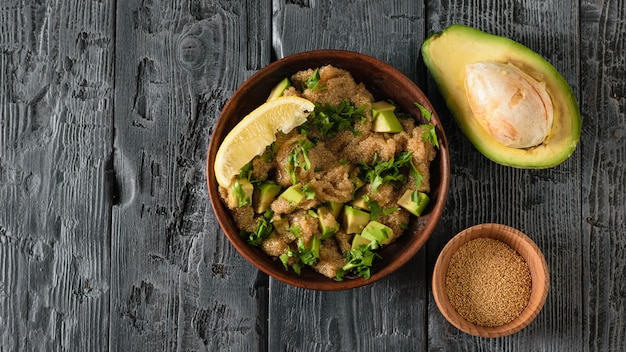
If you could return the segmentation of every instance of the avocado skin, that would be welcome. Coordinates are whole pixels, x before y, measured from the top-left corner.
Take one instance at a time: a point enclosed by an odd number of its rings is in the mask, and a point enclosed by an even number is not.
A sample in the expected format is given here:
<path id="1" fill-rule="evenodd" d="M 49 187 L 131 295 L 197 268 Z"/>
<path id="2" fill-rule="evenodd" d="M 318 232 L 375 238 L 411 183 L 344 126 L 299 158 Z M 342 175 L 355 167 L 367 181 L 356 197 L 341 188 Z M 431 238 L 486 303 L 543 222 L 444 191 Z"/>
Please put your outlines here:
<path id="1" fill-rule="evenodd" d="M 487 33 L 471 27 L 455 24 L 427 38 L 420 49 L 426 66 L 437 85 L 449 109 L 460 128 L 477 150 L 490 160 L 499 164 L 519 168 L 540 169 L 553 167 L 563 162 L 574 153 L 580 138 L 582 121 L 578 104 L 568 83 L 554 67 L 541 56 L 524 45 L 508 38 Z M 545 141 L 540 145 L 529 148 L 513 148 L 504 146 L 497 141 L 482 128 L 472 113 L 468 103 L 464 84 L 465 64 L 483 61 L 489 61 L 513 64 L 545 85 L 552 100 L 555 110 L 553 127 Z"/>

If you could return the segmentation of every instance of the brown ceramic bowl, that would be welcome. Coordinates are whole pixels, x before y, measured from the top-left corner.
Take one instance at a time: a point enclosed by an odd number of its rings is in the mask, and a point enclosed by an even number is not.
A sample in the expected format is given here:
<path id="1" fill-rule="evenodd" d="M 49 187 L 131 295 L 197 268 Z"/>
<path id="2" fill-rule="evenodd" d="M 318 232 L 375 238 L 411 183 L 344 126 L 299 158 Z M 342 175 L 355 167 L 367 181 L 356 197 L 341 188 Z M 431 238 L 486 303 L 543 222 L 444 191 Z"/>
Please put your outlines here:
<path id="1" fill-rule="evenodd" d="M 443 211 L 449 184 L 449 153 L 446 137 L 439 118 L 425 95 L 412 81 L 390 65 L 371 57 L 354 52 L 334 50 L 319 50 L 292 55 L 274 62 L 262 69 L 252 76 L 237 90 L 224 107 L 216 124 L 209 144 L 206 169 L 208 187 L 211 203 L 219 223 L 227 237 L 239 253 L 258 268 L 272 277 L 288 284 L 308 289 L 325 290 L 343 290 L 371 284 L 395 271 L 412 258 L 425 243 L 434 229 Z M 286 271 L 280 261 L 276 261 L 257 248 L 251 247 L 241 235 L 227 208 L 222 202 L 219 196 L 213 168 L 216 153 L 222 140 L 238 121 L 265 101 L 271 89 L 282 79 L 304 69 L 319 67 L 328 64 L 348 70 L 358 82 L 363 82 L 376 100 L 391 99 L 398 105 L 400 110 L 420 117 L 419 109 L 413 103 L 417 102 L 433 112 L 431 121 L 435 125 L 440 145 L 437 157 L 431 165 L 431 191 L 429 195 L 431 199 L 428 209 L 419 219 L 415 219 L 402 237 L 394 243 L 379 251 L 382 258 L 374 264 L 370 279 L 347 279 L 341 282 L 330 279 L 308 268 L 302 270 L 301 275 L 295 274 L 292 270 Z"/>
<path id="2" fill-rule="evenodd" d="M 432 279 L 432 287 L 434 299 L 442 314 L 452 325 L 465 332 L 476 336 L 487 337 L 500 337 L 512 334 L 524 328 L 534 320 L 542 308 L 546 300 L 549 288 L 549 272 L 544 256 L 536 244 L 525 234 L 514 228 L 499 224 L 479 224 L 464 230 L 451 239 L 443 249 L 436 262 Z M 460 246 L 476 238 L 491 238 L 499 240 L 507 244 L 523 257 L 529 268 L 531 279 L 531 292 L 529 302 L 519 316 L 508 323 L 494 327 L 485 327 L 474 324 L 465 319 L 454 309 L 449 300 L 446 288 L 446 273 L 452 256 Z"/>

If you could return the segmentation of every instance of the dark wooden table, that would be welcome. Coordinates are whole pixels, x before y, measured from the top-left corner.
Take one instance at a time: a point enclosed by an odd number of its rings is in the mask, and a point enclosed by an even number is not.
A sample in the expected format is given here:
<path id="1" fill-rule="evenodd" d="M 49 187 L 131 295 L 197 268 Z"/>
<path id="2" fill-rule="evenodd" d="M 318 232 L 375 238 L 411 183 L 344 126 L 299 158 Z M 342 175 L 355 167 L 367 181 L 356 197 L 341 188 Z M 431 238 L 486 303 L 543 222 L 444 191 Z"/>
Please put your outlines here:
<path id="1" fill-rule="evenodd" d="M 0 351 L 589 351 L 624 351 L 626 346 L 626 8 L 624 0 L 477 0 L 473 1 L 279 0 L 147 0 L 1 1 L 0 12 Z M 207 144 L 220 110 L 234 91 L 246 78 L 278 57 L 317 48 L 347 49 L 374 56 L 395 66 L 423 88 L 443 118 L 451 150 L 452 176 L 445 214 L 425 247 L 403 268 L 382 281 L 351 291 L 321 292 L 293 288 L 260 273 L 234 250 L 219 228 L 208 200 L 204 171 Z M 454 123 L 424 66 L 419 49 L 425 37 L 453 23 L 461 23 L 517 40 L 544 56 L 563 74 L 579 100 L 584 130 L 577 151 L 564 163 L 548 170 L 524 170 L 498 166 L 478 153 Z M 489 339 L 464 334 L 446 322 L 434 303 L 429 283 L 437 253 L 456 232 L 484 221 L 507 224 L 526 232 L 544 251 L 551 273 L 551 287 L 544 309 L 529 327 L 509 337 Z"/>

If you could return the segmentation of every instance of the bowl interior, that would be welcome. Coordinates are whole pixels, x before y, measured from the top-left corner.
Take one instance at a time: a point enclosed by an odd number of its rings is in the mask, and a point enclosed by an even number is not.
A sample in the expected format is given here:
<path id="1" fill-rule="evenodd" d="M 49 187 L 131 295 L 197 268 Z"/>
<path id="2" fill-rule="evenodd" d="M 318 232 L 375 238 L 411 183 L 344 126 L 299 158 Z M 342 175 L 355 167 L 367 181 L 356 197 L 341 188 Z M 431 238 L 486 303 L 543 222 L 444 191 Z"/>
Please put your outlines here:
<path id="1" fill-rule="evenodd" d="M 439 119 L 431 104 L 421 90 L 409 79 L 390 65 L 371 57 L 353 52 L 334 50 L 317 50 L 293 55 L 274 62 L 259 71 L 242 84 L 225 106 L 211 136 L 207 159 L 207 182 L 211 202 L 219 223 L 232 244 L 245 258 L 261 270 L 275 278 L 292 285 L 305 288 L 323 290 L 340 290 L 362 286 L 376 281 L 394 271 L 411 259 L 427 240 L 436 225 L 445 205 L 449 182 L 449 154 L 447 141 Z M 403 236 L 394 243 L 378 252 L 383 257 L 375 263 L 370 279 L 348 279 L 338 282 L 323 276 L 309 269 L 305 270 L 299 275 L 285 270 L 281 263 L 274 260 L 260 250 L 249 246 L 243 238 L 238 235 L 239 232 L 227 208 L 221 201 L 218 194 L 218 188 L 213 169 L 215 155 L 222 140 L 238 121 L 265 101 L 269 92 L 280 80 L 301 70 L 318 67 L 328 64 L 350 71 L 356 82 L 362 82 L 377 100 L 391 99 L 398 105 L 400 110 L 415 116 L 420 116 L 419 110 L 413 103 L 418 102 L 432 112 L 431 122 L 435 125 L 440 145 L 437 157 L 431 165 L 431 201 L 428 209 L 419 219 L 415 219 Z"/>
<path id="2" fill-rule="evenodd" d="M 432 287 L 434 299 L 442 314 L 452 325 L 465 332 L 476 336 L 489 337 L 499 337 L 512 334 L 522 329 L 535 319 L 546 300 L 549 288 L 549 273 L 546 261 L 541 251 L 531 239 L 519 230 L 500 224 L 481 224 L 466 229 L 455 236 L 444 248 L 438 258 L 433 272 Z M 495 327 L 485 327 L 471 323 L 458 314 L 451 304 L 447 295 L 445 280 L 448 266 L 452 256 L 460 246 L 472 240 L 481 237 L 494 238 L 507 244 L 521 255 L 528 265 L 532 282 L 530 299 L 528 304 L 518 317 L 506 324 Z"/>

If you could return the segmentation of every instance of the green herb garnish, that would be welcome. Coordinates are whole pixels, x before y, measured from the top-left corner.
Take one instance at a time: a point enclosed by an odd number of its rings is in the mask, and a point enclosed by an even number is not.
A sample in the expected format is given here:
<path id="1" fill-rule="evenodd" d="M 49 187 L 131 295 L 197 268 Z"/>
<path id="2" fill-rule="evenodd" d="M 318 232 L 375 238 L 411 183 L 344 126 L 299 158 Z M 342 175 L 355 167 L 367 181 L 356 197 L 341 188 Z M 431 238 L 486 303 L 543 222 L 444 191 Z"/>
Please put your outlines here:
<path id="1" fill-rule="evenodd" d="M 253 163 L 251 160 L 250 162 L 243 166 L 239 171 L 239 178 L 244 179 L 251 180 L 251 178 L 253 170 Z"/>
<path id="2" fill-rule="evenodd" d="M 257 223 L 256 230 L 251 233 L 247 233 L 248 237 L 247 243 L 251 245 L 256 247 L 260 246 L 263 241 L 270 236 L 273 230 L 273 227 L 271 223 L 271 220 L 274 214 L 272 210 L 268 210 L 264 213 L 263 217 L 259 219 Z"/>
<path id="3" fill-rule="evenodd" d="M 313 237 L 310 242 L 310 248 L 307 247 L 301 237 L 297 242 L 297 247 L 295 250 L 290 248 L 287 252 L 279 256 L 280 261 L 287 270 L 289 266 L 289 258 L 294 258 L 298 259 L 290 267 L 299 275 L 302 267 L 301 264 L 311 266 L 315 264 L 319 258 L 320 254 L 321 241 L 318 237 Z"/>
<path id="4" fill-rule="evenodd" d="M 326 104 L 316 103 L 314 111 L 310 113 L 309 121 L 300 127 L 300 132 L 308 135 L 312 127 L 316 129 L 319 134 L 324 137 L 332 137 L 341 132 L 347 130 L 351 130 L 356 136 L 358 133 L 353 126 L 356 122 L 365 120 L 365 116 L 364 112 L 366 104 L 358 108 L 353 105 L 345 98 L 339 105 L 333 106 Z"/>
<path id="5" fill-rule="evenodd" d="M 267 163 L 269 163 L 273 161 L 275 157 L 276 151 L 276 143 L 272 143 L 272 144 L 266 147 L 266 150 L 264 154 L 264 161 Z"/>
<path id="6" fill-rule="evenodd" d="M 306 86 L 313 91 L 321 90 L 325 90 L 328 88 L 324 86 L 320 87 L 318 86 L 321 79 L 319 72 L 319 68 L 316 68 L 311 76 L 306 79 L 305 82 Z"/>
<path id="7" fill-rule="evenodd" d="M 314 188 L 313 190 L 307 182 L 302 188 L 302 190 L 305 195 L 305 199 L 309 200 L 314 199 L 316 194 Z"/>
<path id="8" fill-rule="evenodd" d="M 370 212 L 370 219 L 376 221 L 378 218 L 383 212 L 382 208 L 380 206 L 377 201 L 368 201 L 367 204 L 369 208 Z"/>
<path id="9" fill-rule="evenodd" d="M 244 188 L 243 182 L 247 183 L 247 186 L 250 186 L 250 183 L 245 179 L 236 179 L 232 187 L 233 194 L 234 194 L 237 200 L 237 207 L 243 207 L 251 204 L 252 202 L 251 198 Z"/>
<path id="10" fill-rule="evenodd" d="M 305 171 L 309 170 L 311 167 L 311 163 L 308 157 L 308 151 L 314 147 L 313 143 L 305 139 L 303 139 L 296 142 L 296 146 L 292 150 L 288 156 L 287 160 L 286 171 L 290 176 L 292 184 L 296 184 L 298 182 L 296 172 L 298 168 L 299 168 Z"/>
<path id="11" fill-rule="evenodd" d="M 291 225 L 289 229 L 289 232 L 295 236 L 295 237 L 300 238 L 302 237 L 302 233 L 301 228 L 299 225 Z"/>
<path id="12" fill-rule="evenodd" d="M 361 245 L 360 247 L 353 249 L 346 253 L 347 264 L 345 264 L 337 275 L 337 280 L 342 280 L 345 272 L 351 272 L 365 279 L 369 279 L 371 275 L 371 268 L 375 259 L 382 258 L 367 245 Z"/>
<path id="13" fill-rule="evenodd" d="M 374 160 L 371 165 L 364 163 L 361 164 L 363 177 L 371 184 L 372 191 L 376 193 L 380 185 L 388 182 L 397 181 L 405 184 L 408 180 L 405 172 L 402 171 L 407 168 L 416 181 L 417 185 L 421 184 L 423 177 L 419 172 L 413 163 L 412 158 L 412 154 L 410 151 L 406 151 L 399 154 L 386 161 L 382 160 L 378 161 L 378 154 L 374 155 Z"/>
<path id="14" fill-rule="evenodd" d="M 427 131 L 424 132 L 423 136 L 424 140 L 428 141 L 434 146 L 439 149 L 439 144 L 434 124 L 429 121 L 431 121 L 432 113 L 425 108 L 425 107 L 415 101 L 414 104 L 418 107 L 420 111 L 422 116 L 426 119 L 428 123 L 423 125 L 423 126 L 427 127 Z"/>

